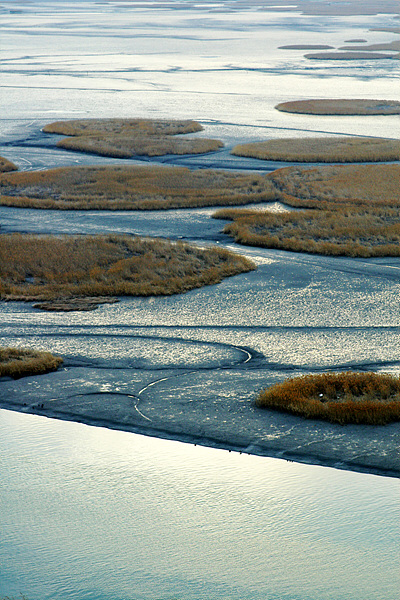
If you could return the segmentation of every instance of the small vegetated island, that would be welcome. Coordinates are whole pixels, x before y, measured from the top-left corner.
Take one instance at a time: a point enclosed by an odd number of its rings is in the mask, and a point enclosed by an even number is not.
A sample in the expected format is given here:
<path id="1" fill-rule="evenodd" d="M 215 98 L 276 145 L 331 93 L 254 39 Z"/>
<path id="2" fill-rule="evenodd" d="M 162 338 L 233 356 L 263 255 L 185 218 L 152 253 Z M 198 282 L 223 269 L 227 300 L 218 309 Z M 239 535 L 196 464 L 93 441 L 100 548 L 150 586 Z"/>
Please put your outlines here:
<path id="1" fill-rule="evenodd" d="M 0 377 L 11 377 L 15 379 L 30 375 L 35 375 L 47 373 L 56 370 L 63 362 L 61 357 L 55 356 L 48 352 L 22 348 L 4 347 L 0 347 Z"/>
<path id="2" fill-rule="evenodd" d="M 400 141 L 382 138 L 364 138 L 340 136 L 336 137 L 273 139 L 265 141 L 238 145 L 233 148 L 231 152 L 235 155 L 273 161 L 300 162 L 327 162 L 331 163 L 396 161 L 400 160 Z"/>
<path id="3" fill-rule="evenodd" d="M 131 158 L 135 156 L 159 156 L 169 154 L 181 155 L 188 154 L 198 154 L 214 152 L 224 145 L 221 141 L 212 139 L 184 137 L 184 134 L 191 134 L 203 130 L 202 126 L 195 121 L 132 119 L 86 119 L 56 122 L 45 126 L 42 130 L 46 133 L 59 134 L 69 136 L 57 142 L 57 146 L 61 148 L 119 158 Z"/>
<path id="4" fill-rule="evenodd" d="M 399 219 L 400 197 L 400 164 L 379 164 L 375 165 L 325 165 L 310 169 L 305 167 L 288 167 L 276 170 L 268 176 L 276 188 L 280 200 L 286 205 L 302 209 L 280 213 L 242 209 L 221 209 L 214 214 L 215 218 L 231 220 L 224 228 L 224 232 L 234 237 L 235 241 L 242 244 L 293 251 L 339 256 L 361 257 L 400 256 L 400 226 Z"/>
<path id="5" fill-rule="evenodd" d="M 255 264 L 246 258 L 221 248 L 202 249 L 181 242 L 175 243 L 159 239 L 142 238 L 123 235 L 64 235 L 2 234 L 0 238 L 0 300 L 38 301 L 36 307 L 49 310 L 91 310 L 101 303 L 115 301 L 117 296 L 141 296 L 178 294 L 207 285 L 218 283 L 224 278 L 256 269 Z"/>
<path id="6" fill-rule="evenodd" d="M 53 169 L 43 171 L 0 174 L 0 205 L 46 209 L 115 210 L 147 210 L 246 204 L 274 200 L 276 194 L 272 184 L 264 175 L 201 169 L 193 172 L 184 167 L 144 166 L 107 166 L 103 167 L 69 167 Z"/>
<path id="7" fill-rule="evenodd" d="M 388 374 L 368 372 L 332 372 L 293 378 L 274 385 L 260 392 L 256 400 L 256 405 L 261 408 L 279 410 L 307 418 L 326 420 L 333 423 L 350 424 L 383 425 L 400 420 L 400 378 Z"/>
<path id="8" fill-rule="evenodd" d="M 16 171 L 18 169 L 16 165 L 2 156 L 0 156 L 0 173 L 12 171 Z"/>
<path id="9" fill-rule="evenodd" d="M 400 101 L 388 100 L 370 99 L 309 99 L 303 100 L 291 101 L 280 103 L 274 107 L 278 110 L 284 112 L 315 115 L 393 115 L 400 114 Z"/>

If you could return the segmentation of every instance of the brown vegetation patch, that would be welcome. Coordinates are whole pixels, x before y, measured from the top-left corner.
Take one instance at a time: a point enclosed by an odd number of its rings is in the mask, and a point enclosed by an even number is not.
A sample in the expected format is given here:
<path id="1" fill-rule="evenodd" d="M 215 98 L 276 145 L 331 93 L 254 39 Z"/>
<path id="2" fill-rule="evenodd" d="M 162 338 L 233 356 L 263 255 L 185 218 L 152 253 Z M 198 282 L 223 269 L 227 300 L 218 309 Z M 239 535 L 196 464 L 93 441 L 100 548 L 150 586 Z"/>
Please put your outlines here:
<path id="1" fill-rule="evenodd" d="M 18 168 L 15 164 L 8 160 L 3 157 L 0 156 L 0 172 L 5 172 L 14 171 L 18 170 Z"/>
<path id="2" fill-rule="evenodd" d="M 9 348 L 0 347 L 0 377 L 11 377 L 15 379 L 25 376 L 41 374 L 50 372 L 56 370 L 63 362 L 62 358 L 54 356 L 48 352 L 17 348 L 7 347 Z"/>
<path id="3" fill-rule="evenodd" d="M 221 141 L 203 138 L 185 138 L 175 137 L 184 134 L 197 132 L 203 129 L 201 125 L 194 121 L 150 120 L 146 119 L 87 119 L 57 122 L 44 126 L 43 131 L 47 133 L 53 133 L 71 136 L 58 142 L 57 147 L 119 158 L 129 158 L 140 155 L 153 156 L 159 156 L 167 154 L 195 154 L 213 152 L 224 146 Z"/>
<path id="4" fill-rule="evenodd" d="M 261 142 L 244 144 L 235 146 L 231 152 L 235 155 L 256 158 L 264 160 L 299 162 L 371 162 L 400 160 L 400 141 L 380 138 L 332 137 L 327 138 L 306 138 L 274 139 Z"/>
<path id="5" fill-rule="evenodd" d="M 400 420 L 400 378 L 386 374 L 347 372 L 340 373 L 326 373 L 293 378 L 261 391 L 256 400 L 256 405 L 261 408 L 267 408 L 287 412 L 310 419 L 319 419 L 326 420 L 332 423 L 349 424 L 383 425 Z"/>
<path id="6" fill-rule="evenodd" d="M 296 44 L 292 45 L 287 45 L 278 47 L 278 49 L 283 49 L 304 50 L 313 50 L 311 49 L 320 50 L 324 50 L 333 49 L 333 47 L 329 45 L 317 44 Z"/>
<path id="7" fill-rule="evenodd" d="M 219 210 L 215 216 L 222 219 L 235 219 L 232 223 L 226 225 L 223 231 L 234 238 L 237 243 L 254 246 L 335 256 L 365 257 L 400 256 L 400 226 L 398 209 L 359 209 L 349 206 L 336 211 L 328 210 L 308 210 L 286 213 L 276 213 L 243 211 L 232 209 Z"/>
<path id="8" fill-rule="evenodd" d="M 393 208 L 400 207 L 400 164 L 378 164 L 376 165 L 342 165 L 332 166 L 326 165 L 313 168 L 301 167 L 286 167 L 275 171 L 269 175 L 270 180 L 280 192 L 280 199 L 285 203 L 295 207 L 336 209 L 342 205 L 350 203 L 354 205 L 370 207 L 377 206 L 385 206 Z"/>
<path id="9" fill-rule="evenodd" d="M 293 101 L 281 103 L 275 106 L 276 109 L 285 112 L 304 114 L 327 115 L 387 115 L 400 114 L 400 101 L 387 100 L 347 99 L 310 99 L 306 100 Z"/>
<path id="10" fill-rule="evenodd" d="M 202 249 L 182 243 L 174 243 L 163 240 L 116 235 L 76 236 L 60 236 L 17 234 L 2 234 L 0 238 L 0 300 L 55 301 L 65 304 L 66 299 L 76 302 L 78 298 L 95 298 L 98 302 L 110 300 L 109 296 L 135 296 L 168 295 L 186 292 L 192 289 L 221 282 L 223 278 L 255 269 L 255 264 L 243 257 L 220 248 Z"/>
<path id="11" fill-rule="evenodd" d="M 276 194 L 272 184 L 264 175 L 236 173 L 212 170 L 203 170 L 192 171 L 183 167 L 151 167 L 122 166 L 124 167 L 69 167 L 40 171 L 15 173 L 8 175 L 0 175 L 0 205 L 50 209 L 61 209 L 145 210 L 224 205 L 236 205 L 273 200 Z"/>
<path id="12" fill-rule="evenodd" d="M 353 165 L 349 166 L 327 166 L 310 169 L 290 167 L 275 171 L 269 177 L 280 192 L 280 201 L 293 207 L 313 209 L 282 213 L 272 213 L 248 210 L 224 209 L 217 212 L 214 217 L 234 221 L 225 226 L 224 232 L 234 237 L 236 242 L 248 245 L 337 256 L 365 257 L 384 256 L 400 256 L 400 222 L 399 218 L 400 196 L 400 165 Z"/>
<path id="13" fill-rule="evenodd" d="M 309 59 L 322 60 L 375 60 L 390 59 L 397 58 L 397 55 L 388 54 L 384 54 L 376 52 L 362 51 L 352 51 L 350 52 L 330 52 L 318 53 L 306 54 L 305 58 Z"/>

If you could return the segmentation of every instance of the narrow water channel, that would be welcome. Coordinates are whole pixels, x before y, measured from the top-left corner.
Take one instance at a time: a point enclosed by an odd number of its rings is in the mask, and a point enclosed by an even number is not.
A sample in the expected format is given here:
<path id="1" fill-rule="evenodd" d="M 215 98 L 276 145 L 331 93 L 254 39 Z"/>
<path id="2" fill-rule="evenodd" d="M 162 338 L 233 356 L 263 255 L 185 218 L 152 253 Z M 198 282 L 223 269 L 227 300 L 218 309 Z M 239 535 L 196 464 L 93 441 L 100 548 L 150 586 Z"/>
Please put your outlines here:
<path id="1" fill-rule="evenodd" d="M 0 596 L 25 594 L 29 600 L 383 600 L 395 599 L 400 587 L 398 553 L 400 510 L 398 480 L 212 449 L 1 410 L 0 415 L 0 439 L 1 451 Z"/>

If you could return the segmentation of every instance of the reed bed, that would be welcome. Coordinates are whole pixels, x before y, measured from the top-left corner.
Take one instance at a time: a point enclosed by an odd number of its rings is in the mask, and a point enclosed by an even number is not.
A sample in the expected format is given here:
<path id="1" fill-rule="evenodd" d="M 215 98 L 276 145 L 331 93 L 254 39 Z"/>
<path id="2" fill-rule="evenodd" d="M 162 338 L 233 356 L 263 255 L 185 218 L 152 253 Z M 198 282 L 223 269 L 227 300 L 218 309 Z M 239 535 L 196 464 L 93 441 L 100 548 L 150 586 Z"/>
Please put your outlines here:
<path id="1" fill-rule="evenodd" d="M 183 243 L 173 243 L 165 240 L 115 235 L 77 236 L 61 236 L 18 234 L 2 234 L 0 238 L 0 300 L 44 301 L 57 301 L 70 299 L 75 303 L 77 298 L 96 298 L 102 303 L 103 297 L 116 296 L 135 296 L 168 295 L 183 293 L 196 288 L 217 283 L 226 277 L 256 269 L 254 263 L 241 256 L 220 248 L 202 249 Z"/>
<path id="2" fill-rule="evenodd" d="M 24 172 L 0 175 L 0 205 L 48 209 L 113 210 L 146 210 L 225 205 L 237 205 L 274 200 L 276 196 L 276 192 L 271 181 L 264 175 L 236 173 L 212 170 L 202 170 L 192 171 L 183 167 L 124 166 L 120 167 L 70 167 L 31 172 Z"/>
<path id="3" fill-rule="evenodd" d="M 26 376 L 48 373 L 55 370 L 63 363 L 63 359 L 48 352 L 40 351 L 31 349 L 7 347 L 0 347 L 0 377 L 11 377 L 15 379 Z"/>
<path id="4" fill-rule="evenodd" d="M 305 100 L 293 101 L 281 103 L 275 106 L 277 110 L 285 112 L 315 115 L 387 115 L 400 114 L 400 101 L 386 100 L 346 99 L 311 99 Z"/>
<path id="5" fill-rule="evenodd" d="M 343 61 L 354 60 L 382 60 L 393 59 L 397 58 L 397 55 L 390 54 L 386 54 L 375 52 L 368 51 L 364 52 L 358 51 L 350 52 L 346 52 L 329 52 L 313 53 L 305 54 L 304 57 L 308 59 L 321 60 L 339 60 Z"/>
<path id="6" fill-rule="evenodd" d="M 400 161 L 400 141 L 380 138 L 332 137 L 327 138 L 303 138 L 273 139 L 261 142 L 238 145 L 234 147 L 231 153 L 239 156 L 256 158 L 263 160 L 299 162 L 317 162 L 342 163 L 363 162 Z"/>
<path id="7" fill-rule="evenodd" d="M 277 213 L 235 209 L 220 209 L 213 217 L 233 221 L 226 225 L 223 231 L 234 238 L 236 242 L 247 245 L 326 255 L 360 257 L 400 256 L 400 221 L 399 217 L 400 199 L 400 165 L 354 165 L 350 166 L 327 166 L 310 169 L 291 167 L 277 170 L 269 176 L 280 195 L 280 200 L 286 204 L 306 210 Z"/>
<path id="8" fill-rule="evenodd" d="M 319 419 L 343 425 L 348 424 L 383 425 L 400 420 L 400 378 L 385 374 L 378 374 L 370 372 L 342 372 L 340 373 L 326 373 L 296 377 L 262 390 L 256 398 L 256 405 L 261 408 L 265 408 L 282 411 L 310 419 Z"/>
<path id="9" fill-rule="evenodd" d="M 13 163 L 5 158 L 1 156 L 0 157 L 0 173 L 5 172 L 15 171 L 19 168 Z"/>
<path id="10" fill-rule="evenodd" d="M 280 194 L 280 199 L 291 206 L 309 208 L 326 208 L 335 209 L 344 204 L 350 203 L 355 206 L 385 206 L 393 208 L 400 207 L 400 164 L 379 164 L 375 165 L 355 165 L 321 166 L 312 168 L 286 167 L 275 171 L 268 177 Z"/>
<path id="11" fill-rule="evenodd" d="M 237 243 L 246 245 L 334 256 L 365 257 L 400 256 L 400 223 L 397 209 L 355 209 L 350 205 L 339 210 L 308 210 L 286 213 L 251 212 L 235 210 L 221 210 L 214 216 L 225 219 L 234 218 L 233 222 L 226 225 L 223 231 L 234 238 Z"/>
<path id="12" fill-rule="evenodd" d="M 71 136 L 57 142 L 57 146 L 66 149 L 97 154 L 104 156 L 120 158 L 130 158 L 136 156 L 159 156 L 167 154 L 196 154 L 214 152 L 224 145 L 218 140 L 202 138 L 180 138 L 181 135 L 200 131 L 204 128 L 195 121 L 152 120 L 144 119 L 87 119 L 85 120 L 62 121 L 46 125 L 42 130 L 47 133 L 53 133 Z"/>

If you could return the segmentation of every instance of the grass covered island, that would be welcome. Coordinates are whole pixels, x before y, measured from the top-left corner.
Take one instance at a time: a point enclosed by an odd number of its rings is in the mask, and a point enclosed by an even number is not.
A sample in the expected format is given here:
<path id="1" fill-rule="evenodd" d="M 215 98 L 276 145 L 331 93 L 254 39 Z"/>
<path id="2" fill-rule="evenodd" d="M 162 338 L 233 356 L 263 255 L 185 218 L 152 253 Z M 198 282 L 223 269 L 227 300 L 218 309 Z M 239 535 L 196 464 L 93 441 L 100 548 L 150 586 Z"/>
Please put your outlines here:
<path id="1" fill-rule="evenodd" d="M 46 209 L 115 210 L 146 210 L 225 205 L 237 205 L 274 200 L 276 195 L 273 185 L 264 175 L 203 169 L 192 171 L 184 167 L 142 166 L 107 166 L 103 167 L 69 167 L 31 172 L 22 172 L 0 175 L 0 205 Z"/>
<path id="2" fill-rule="evenodd" d="M 396 140 L 380 138 L 362 138 L 341 136 L 336 137 L 273 139 L 265 141 L 238 145 L 233 148 L 231 153 L 235 155 L 273 161 L 304 162 L 327 162 L 331 163 L 396 161 L 400 160 L 400 141 Z"/>
<path id="3" fill-rule="evenodd" d="M 0 173 L 14 171 L 18 170 L 18 167 L 13 163 L 5 158 L 1 156 L 0 157 Z"/>
<path id="4" fill-rule="evenodd" d="M 61 357 L 54 356 L 48 352 L 22 348 L 4 347 L 0 347 L 0 377 L 11 377 L 15 379 L 26 376 L 48 373 L 57 369 L 63 362 Z"/>
<path id="5" fill-rule="evenodd" d="M 241 244 L 294 251 L 337 256 L 363 257 L 400 256 L 400 225 L 399 218 L 400 196 L 400 165 L 370 165 L 322 166 L 314 169 L 287 167 L 276 171 L 269 175 L 280 194 L 280 200 L 287 205 L 307 210 L 289 211 L 285 213 L 274 213 L 263 211 L 232 209 L 220 209 L 213 217 L 234 221 L 225 226 L 224 232 L 234 237 L 235 241 Z"/>
<path id="6" fill-rule="evenodd" d="M 222 142 L 218 140 L 202 138 L 186 138 L 181 136 L 201 131 L 203 127 L 195 121 L 181 120 L 120 119 L 87 119 L 55 122 L 47 125 L 42 129 L 46 133 L 70 136 L 59 141 L 56 146 L 66 149 L 119 158 L 131 158 L 135 156 L 159 156 L 169 154 L 181 155 L 188 154 L 198 154 L 214 152 L 223 146 Z"/>
<path id="7" fill-rule="evenodd" d="M 256 269 L 254 263 L 244 257 L 220 248 L 203 249 L 179 242 L 175 243 L 159 239 L 132 237 L 124 235 L 68 236 L 21 234 L 2 234 L 0 238 L 0 300 L 39 301 L 36 307 L 49 310 L 90 310 L 116 296 L 135 296 L 168 295 L 183 293 L 196 288 L 217 283 L 227 277 Z"/>
<path id="8" fill-rule="evenodd" d="M 300 100 L 280 103 L 274 107 L 279 111 L 292 113 L 316 115 L 391 115 L 400 114 L 400 101 L 388 100 L 347 99 L 310 99 L 306 100 Z"/>
<path id="9" fill-rule="evenodd" d="M 400 378 L 385 374 L 378 374 L 371 372 L 347 372 L 335 373 L 331 372 L 292 378 L 261 391 L 256 400 L 256 405 L 261 408 L 267 408 L 287 412 L 310 419 L 317 419 L 326 420 L 332 423 L 349 424 L 383 425 L 393 422 L 400 421 Z"/>

